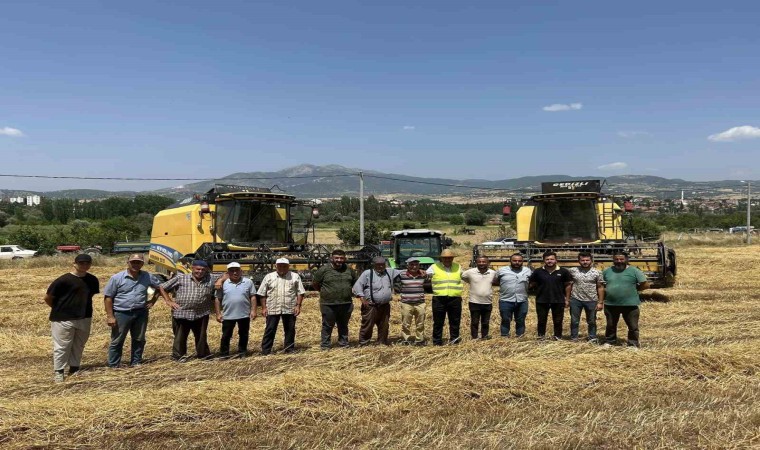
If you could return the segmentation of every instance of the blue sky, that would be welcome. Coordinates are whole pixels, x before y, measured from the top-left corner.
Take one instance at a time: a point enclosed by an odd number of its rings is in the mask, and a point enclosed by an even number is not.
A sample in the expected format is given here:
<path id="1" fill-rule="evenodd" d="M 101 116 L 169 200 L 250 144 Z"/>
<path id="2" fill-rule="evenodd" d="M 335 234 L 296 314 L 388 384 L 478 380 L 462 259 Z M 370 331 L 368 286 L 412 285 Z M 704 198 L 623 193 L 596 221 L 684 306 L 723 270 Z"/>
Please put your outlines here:
<path id="1" fill-rule="evenodd" d="M 239 171 L 276 170 L 302 163 L 333 164 L 420 176 L 497 179 L 556 173 L 572 175 L 647 174 L 693 180 L 760 178 L 760 2 L 515 2 L 385 1 L 197 2 L 56 2 L 4 1 L 0 18 L 0 173 L 59 175 L 211 178 Z M 171 182 L 92 182 L 48 181 L 0 178 L 0 188 L 43 189 L 75 188 L 146 189 L 179 184 Z"/>

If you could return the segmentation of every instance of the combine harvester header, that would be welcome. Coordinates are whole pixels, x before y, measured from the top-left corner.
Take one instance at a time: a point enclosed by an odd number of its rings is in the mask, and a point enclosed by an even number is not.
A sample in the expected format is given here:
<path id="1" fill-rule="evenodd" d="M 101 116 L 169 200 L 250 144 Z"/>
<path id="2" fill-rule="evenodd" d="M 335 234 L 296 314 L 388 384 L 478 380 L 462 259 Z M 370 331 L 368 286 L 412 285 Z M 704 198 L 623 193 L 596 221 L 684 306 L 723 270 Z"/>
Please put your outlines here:
<path id="1" fill-rule="evenodd" d="M 190 272 L 192 261 L 198 259 L 206 261 L 213 272 L 224 272 L 227 264 L 234 261 L 240 263 L 245 274 L 259 283 L 267 273 L 274 271 L 276 258 L 288 258 L 291 264 L 291 270 L 299 273 L 306 287 L 310 286 L 313 271 L 329 262 L 331 248 L 310 242 L 309 235 L 314 236 L 313 220 L 318 214 L 314 203 L 297 199 L 285 193 L 274 193 L 270 189 L 245 186 L 217 185 L 206 193 L 180 202 L 158 213 L 154 219 L 150 248 L 149 259 L 157 267 L 157 271 L 167 277 Z M 370 267 L 371 259 L 381 253 L 375 246 L 367 246 L 361 249 L 346 251 L 349 265 L 360 271 Z"/>
<path id="2" fill-rule="evenodd" d="M 666 247 L 662 241 L 641 241 L 624 235 L 623 218 L 630 215 L 633 209 L 632 202 L 624 202 L 622 209 L 612 197 L 602 193 L 602 183 L 598 180 L 575 180 L 542 183 L 542 193 L 532 196 L 515 214 L 516 238 L 499 244 L 494 243 L 477 245 L 473 250 L 472 266 L 479 255 L 486 255 L 491 261 L 492 267 L 497 268 L 508 265 L 510 256 L 517 252 L 522 254 L 527 264 L 534 268 L 542 266 L 542 254 L 548 250 L 556 251 L 559 264 L 568 267 L 576 265 L 578 252 L 585 251 L 592 252 L 596 267 L 601 269 L 611 266 L 613 253 L 622 250 L 629 254 L 630 264 L 639 268 L 645 273 L 654 287 L 666 287 L 672 285 L 676 272 L 676 255 L 674 250 Z"/>

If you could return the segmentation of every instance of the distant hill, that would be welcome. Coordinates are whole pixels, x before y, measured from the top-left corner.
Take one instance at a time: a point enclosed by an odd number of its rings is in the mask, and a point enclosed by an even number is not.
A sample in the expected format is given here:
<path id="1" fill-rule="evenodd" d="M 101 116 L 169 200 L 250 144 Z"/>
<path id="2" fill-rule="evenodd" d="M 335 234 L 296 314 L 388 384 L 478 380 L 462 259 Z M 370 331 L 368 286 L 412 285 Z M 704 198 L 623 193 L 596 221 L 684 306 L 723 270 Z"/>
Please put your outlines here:
<path id="1" fill-rule="evenodd" d="M 470 186 L 488 190 L 496 189 L 506 191 L 494 194 L 515 197 L 526 196 L 539 191 L 542 182 L 566 180 L 599 179 L 607 180 L 603 191 L 617 194 L 679 197 L 682 189 L 691 197 L 698 195 L 708 197 L 740 194 L 743 188 L 738 180 L 728 180 L 704 182 L 695 182 L 679 179 L 671 179 L 648 175 L 625 175 L 606 177 L 598 175 L 579 176 L 555 175 L 528 176 L 501 180 L 431 178 L 364 170 L 365 194 L 399 194 L 432 196 L 451 195 L 471 195 L 478 192 L 464 186 Z M 32 194 L 53 198 L 70 198 L 85 199 L 104 198 L 114 196 L 131 197 L 137 194 L 156 194 L 178 199 L 187 198 L 193 194 L 208 191 L 215 184 L 228 184 L 277 188 L 303 198 L 337 197 L 343 195 L 358 195 L 359 187 L 358 173 L 360 169 L 334 165 L 319 166 L 303 164 L 272 172 L 237 172 L 218 179 L 144 192 L 123 191 L 117 192 L 84 189 L 43 192 L 0 190 L 2 197 Z"/>
<path id="2" fill-rule="evenodd" d="M 300 197 L 335 197 L 343 195 L 358 195 L 359 186 L 358 175 L 359 169 L 337 165 L 317 166 L 304 164 L 273 172 L 238 172 L 219 179 L 152 191 L 157 194 L 180 198 L 211 189 L 215 183 L 270 187 L 274 186 Z M 489 189 L 504 189 L 508 196 L 528 195 L 539 191 L 542 182 L 562 180 L 605 179 L 601 175 L 571 176 L 559 174 L 521 177 L 501 180 L 428 178 L 364 170 L 365 193 L 374 194 L 447 195 L 472 193 L 473 189 L 462 187 L 441 185 L 461 185 Z M 650 195 L 654 193 L 663 193 L 670 197 L 680 196 L 680 191 L 696 192 L 708 196 L 719 193 L 722 188 L 729 193 L 742 191 L 738 180 L 697 182 L 646 175 L 620 175 L 606 178 L 605 192 L 635 195 Z"/>

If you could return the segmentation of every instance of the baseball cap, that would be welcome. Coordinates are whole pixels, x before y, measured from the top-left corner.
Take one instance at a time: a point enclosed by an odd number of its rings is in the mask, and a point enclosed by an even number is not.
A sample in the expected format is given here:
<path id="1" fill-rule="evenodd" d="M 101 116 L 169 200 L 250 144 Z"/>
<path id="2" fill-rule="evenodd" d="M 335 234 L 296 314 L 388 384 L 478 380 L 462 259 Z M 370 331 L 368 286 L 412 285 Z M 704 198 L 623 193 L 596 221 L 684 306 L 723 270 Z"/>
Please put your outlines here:
<path id="1" fill-rule="evenodd" d="M 202 260 L 195 260 L 192 262 L 192 266 L 208 267 L 208 263 L 206 261 Z"/>
<path id="2" fill-rule="evenodd" d="M 144 256 L 141 254 L 133 254 L 129 256 L 128 261 L 128 262 L 135 261 L 139 261 L 144 262 Z"/>
<path id="3" fill-rule="evenodd" d="M 79 254 L 74 258 L 75 263 L 91 263 L 92 261 L 92 257 L 88 254 Z"/>
<path id="4" fill-rule="evenodd" d="M 412 262 L 420 262 L 420 259 L 416 257 L 411 257 L 407 259 L 406 258 L 406 263 L 408 264 Z"/>
<path id="5" fill-rule="evenodd" d="M 276 264 L 289 264 L 289 260 L 286 258 L 278 258 L 275 263 Z"/>
<path id="6" fill-rule="evenodd" d="M 228 270 L 230 269 L 237 268 L 241 268 L 241 266 L 239 263 L 235 262 L 231 262 L 226 266 Z"/>
<path id="7" fill-rule="evenodd" d="M 381 256 L 377 256 L 372 259 L 372 263 L 375 264 L 384 264 L 386 263 L 386 259 L 383 257 Z"/>

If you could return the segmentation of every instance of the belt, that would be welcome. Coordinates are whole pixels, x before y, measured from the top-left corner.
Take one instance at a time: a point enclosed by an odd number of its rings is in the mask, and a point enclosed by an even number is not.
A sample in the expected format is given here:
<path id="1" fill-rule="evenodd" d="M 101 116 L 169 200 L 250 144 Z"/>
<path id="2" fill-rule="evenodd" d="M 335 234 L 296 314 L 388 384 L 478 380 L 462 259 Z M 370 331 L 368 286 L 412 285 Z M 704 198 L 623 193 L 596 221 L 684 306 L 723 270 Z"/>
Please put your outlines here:
<path id="1" fill-rule="evenodd" d="M 130 312 L 141 311 L 146 309 L 147 308 L 143 306 L 141 307 L 137 307 L 129 309 L 114 309 L 115 312 Z"/>

